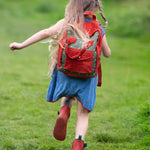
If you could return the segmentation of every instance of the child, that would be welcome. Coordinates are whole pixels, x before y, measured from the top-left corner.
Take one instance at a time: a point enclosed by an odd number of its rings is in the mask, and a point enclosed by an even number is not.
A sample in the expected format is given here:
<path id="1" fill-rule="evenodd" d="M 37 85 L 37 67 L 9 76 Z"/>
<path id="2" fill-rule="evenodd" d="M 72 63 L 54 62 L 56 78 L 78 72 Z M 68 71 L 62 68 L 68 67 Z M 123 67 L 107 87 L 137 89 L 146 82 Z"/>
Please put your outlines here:
<path id="1" fill-rule="evenodd" d="M 91 25 L 94 19 L 94 23 L 97 24 L 96 17 L 93 12 L 96 12 L 98 9 L 107 26 L 107 22 L 103 14 L 101 9 L 99 0 L 70 0 L 70 1 L 66 8 L 65 18 L 61 20 L 51 27 L 43 30 L 35 34 L 22 43 L 18 43 L 14 42 L 15 43 L 10 44 L 10 50 L 18 50 L 26 47 L 30 45 L 46 38 L 50 37 L 58 43 L 59 41 L 59 48 L 57 48 L 53 52 L 54 55 L 51 54 L 52 58 L 51 57 L 50 72 L 52 68 L 54 68 L 52 78 L 48 89 L 47 96 L 47 101 L 54 102 L 61 98 L 62 98 L 61 107 L 53 132 L 54 137 L 58 140 L 64 140 L 66 136 L 67 121 L 68 121 L 70 114 L 70 110 L 76 99 L 77 99 L 77 121 L 76 128 L 75 139 L 72 146 L 72 150 L 83 150 L 85 146 L 84 140 L 88 127 L 89 112 L 93 110 L 95 104 L 96 96 L 96 89 L 98 81 L 98 77 L 96 76 L 92 78 L 84 79 L 73 77 L 68 76 L 58 70 L 58 67 L 55 67 L 57 62 L 58 55 L 61 43 L 62 38 L 67 28 L 69 27 L 73 28 L 76 33 L 80 36 L 83 41 L 85 41 L 89 38 L 88 33 L 88 28 L 92 32 L 92 27 Z M 98 38 L 99 44 L 98 42 L 96 47 L 100 47 L 100 49 L 105 57 L 110 57 L 111 52 L 106 40 L 105 32 L 100 22 L 97 28 L 100 34 Z M 85 28 L 86 24 L 88 26 Z"/>

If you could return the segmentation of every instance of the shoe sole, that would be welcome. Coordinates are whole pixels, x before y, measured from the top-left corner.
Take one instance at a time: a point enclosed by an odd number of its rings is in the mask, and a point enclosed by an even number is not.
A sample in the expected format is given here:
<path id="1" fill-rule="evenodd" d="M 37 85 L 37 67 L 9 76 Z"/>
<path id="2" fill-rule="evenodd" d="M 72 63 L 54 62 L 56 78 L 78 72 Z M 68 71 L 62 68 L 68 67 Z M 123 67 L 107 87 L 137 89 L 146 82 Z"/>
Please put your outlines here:
<path id="1" fill-rule="evenodd" d="M 53 134 L 56 139 L 61 141 L 65 140 L 66 134 L 66 126 L 67 124 L 65 119 L 61 116 L 59 116 L 56 121 L 55 128 L 54 126 Z"/>

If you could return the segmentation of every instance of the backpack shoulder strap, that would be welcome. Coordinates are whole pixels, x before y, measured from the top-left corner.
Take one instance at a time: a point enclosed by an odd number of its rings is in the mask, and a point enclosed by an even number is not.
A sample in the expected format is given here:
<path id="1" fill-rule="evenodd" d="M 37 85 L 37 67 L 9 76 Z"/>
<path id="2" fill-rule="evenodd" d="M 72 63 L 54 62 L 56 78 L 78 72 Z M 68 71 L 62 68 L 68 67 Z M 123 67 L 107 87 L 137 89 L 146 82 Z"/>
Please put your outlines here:
<path id="1" fill-rule="evenodd" d="M 89 15 L 93 16 L 92 21 L 92 23 L 96 25 L 97 26 L 101 25 L 101 23 L 100 22 L 96 20 L 96 15 L 91 11 L 86 11 L 85 10 L 84 15 Z"/>

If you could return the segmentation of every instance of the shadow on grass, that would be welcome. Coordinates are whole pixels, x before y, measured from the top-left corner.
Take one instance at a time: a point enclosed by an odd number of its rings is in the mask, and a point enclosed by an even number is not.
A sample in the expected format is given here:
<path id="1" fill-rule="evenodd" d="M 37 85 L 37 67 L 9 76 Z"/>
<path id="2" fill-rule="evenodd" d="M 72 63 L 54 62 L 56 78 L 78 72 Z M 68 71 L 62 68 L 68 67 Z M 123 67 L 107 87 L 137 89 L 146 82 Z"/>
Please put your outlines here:
<path id="1" fill-rule="evenodd" d="M 129 135 L 122 135 L 103 133 L 96 134 L 96 136 L 94 137 L 97 142 L 106 143 L 119 143 L 130 142 L 137 141 L 139 145 L 148 146 L 150 146 L 150 113 L 150 99 L 140 106 L 140 107 L 132 121 L 132 126 L 129 128 L 131 129 L 128 134 Z"/>
<path id="2" fill-rule="evenodd" d="M 36 149 L 45 150 L 56 150 L 57 148 L 49 146 L 44 146 L 40 147 L 36 145 L 28 144 L 26 145 L 21 146 L 21 149 L 26 150 L 38 150 Z M 13 145 L 8 145 L 10 144 L 3 146 L 3 150 L 15 150 L 18 148 Z"/>
<path id="3" fill-rule="evenodd" d="M 29 145 L 23 147 L 24 150 L 38 150 L 36 149 L 45 150 L 56 150 L 56 148 L 52 146 L 42 146 L 42 147 L 31 145 L 33 144 L 29 144 Z"/>
<path id="4" fill-rule="evenodd" d="M 122 137 L 118 136 L 118 137 L 110 135 L 107 133 L 100 133 L 96 135 L 95 138 L 97 141 L 97 142 L 106 143 L 119 143 L 128 142 L 132 139 L 129 137 Z"/>

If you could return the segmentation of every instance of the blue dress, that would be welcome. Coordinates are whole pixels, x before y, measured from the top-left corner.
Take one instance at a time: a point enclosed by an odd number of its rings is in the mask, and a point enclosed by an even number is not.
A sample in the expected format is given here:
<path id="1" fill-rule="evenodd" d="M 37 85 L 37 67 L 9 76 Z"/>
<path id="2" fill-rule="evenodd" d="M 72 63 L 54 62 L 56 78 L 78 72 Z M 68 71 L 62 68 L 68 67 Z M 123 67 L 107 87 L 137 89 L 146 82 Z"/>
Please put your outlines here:
<path id="1" fill-rule="evenodd" d="M 79 102 L 80 101 L 82 103 L 83 107 L 89 111 L 90 111 L 94 108 L 96 97 L 97 78 L 97 77 L 86 79 L 81 79 L 67 76 L 61 72 L 56 69 L 58 68 L 55 68 L 53 74 L 48 90 L 47 95 L 47 101 L 52 102 L 54 102 L 58 100 L 62 97 L 71 97 L 75 96 Z"/>
<path id="2" fill-rule="evenodd" d="M 76 97 L 78 101 L 80 101 L 83 107 L 84 108 L 90 112 L 91 111 L 92 111 L 95 105 L 96 97 L 96 91 L 98 79 L 98 77 L 91 78 L 85 79 L 76 78 L 67 76 L 61 72 L 57 70 L 56 66 L 55 68 L 48 88 L 46 100 L 47 99 L 48 102 L 55 102 L 61 98 L 64 97 L 71 97 L 75 96 Z M 100 27 L 103 31 L 102 33 L 102 37 L 105 33 L 104 30 L 101 25 Z M 89 19 L 87 20 L 87 19 L 84 21 L 90 21 Z"/>

